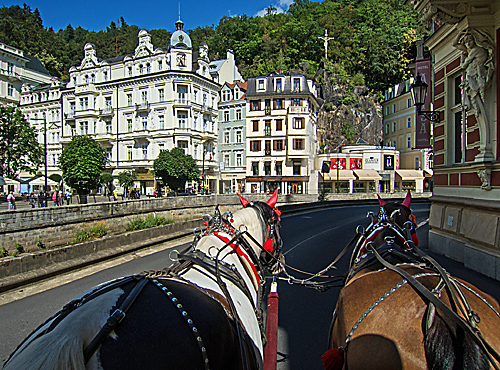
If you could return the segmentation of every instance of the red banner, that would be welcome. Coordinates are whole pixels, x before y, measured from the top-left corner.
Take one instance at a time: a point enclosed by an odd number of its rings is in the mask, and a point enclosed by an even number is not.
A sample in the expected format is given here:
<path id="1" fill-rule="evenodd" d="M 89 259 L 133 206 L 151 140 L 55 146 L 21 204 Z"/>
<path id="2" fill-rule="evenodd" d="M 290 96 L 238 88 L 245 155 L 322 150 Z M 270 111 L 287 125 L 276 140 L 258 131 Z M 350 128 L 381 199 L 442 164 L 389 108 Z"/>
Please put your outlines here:
<path id="1" fill-rule="evenodd" d="M 431 146 L 430 140 L 431 136 L 431 122 L 422 115 L 417 115 L 415 112 L 416 116 L 416 133 L 415 148 L 418 149 L 430 148 Z M 428 89 L 425 102 L 421 109 L 421 110 L 425 111 L 429 111 L 431 103 L 432 95 L 432 80 L 431 59 L 416 60 L 416 71 L 428 85 Z"/>
<path id="2" fill-rule="evenodd" d="M 331 169 L 337 170 L 337 164 L 339 164 L 339 170 L 346 169 L 346 158 L 331 158 L 330 170 Z"/>
<path id="3" fill-rule="evenodd" d="M 361 158 L 350 158 L 350 169 L 352 170 L 357 169 L 361 169 L 363 168 L 362 163 L 363 165 L 363 162 Z"/>

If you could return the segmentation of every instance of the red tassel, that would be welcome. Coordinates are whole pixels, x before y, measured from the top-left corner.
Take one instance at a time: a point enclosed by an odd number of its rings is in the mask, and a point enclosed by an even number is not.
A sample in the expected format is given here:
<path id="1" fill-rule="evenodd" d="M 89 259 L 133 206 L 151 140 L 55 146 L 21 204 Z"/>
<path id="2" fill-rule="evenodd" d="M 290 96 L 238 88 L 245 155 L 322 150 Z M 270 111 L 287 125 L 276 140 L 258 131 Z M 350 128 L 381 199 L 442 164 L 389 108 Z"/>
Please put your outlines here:
<path id="1" fill-rule="evenodd" d="M 273 241 L 274 240 L 271 239 L 267 240 L 263 247 L 264 247 L 265 250 L 271 253 L 272 251 L 273 253 Z"/>
<path id="2" fill-rule="evenodd" d="M 344 362 L 344 351 L 341 347 L 337 349 L 331 349 L 326 352 L 322 355 L 322 360 L 323 366 L 325 370 L 340 370 L 343 368 Z"/>
<path id="3" fill-rule="evenodd" d="M 416 247 L 417 246 L 419 245 L 419 240 L 417 235 L 415 234 L 417 233 L 413 233 L 411 237 L 412 237 L 412 240 Z"/>

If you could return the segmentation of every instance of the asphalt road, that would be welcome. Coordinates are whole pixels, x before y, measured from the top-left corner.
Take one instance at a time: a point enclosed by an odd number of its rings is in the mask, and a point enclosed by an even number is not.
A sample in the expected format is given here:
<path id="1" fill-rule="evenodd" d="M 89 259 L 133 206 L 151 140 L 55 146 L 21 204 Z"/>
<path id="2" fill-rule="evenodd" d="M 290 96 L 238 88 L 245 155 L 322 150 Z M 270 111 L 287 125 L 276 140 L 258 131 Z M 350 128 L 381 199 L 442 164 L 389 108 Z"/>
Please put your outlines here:
<path id="1" fill-rule="evenodd" d="M 191 238 L 186 238 L 181 241 L 170 243 L 69 274 L 3 294 L 0 299 L 0 362 L 5 361 L 22 339 L 70 300 L 96 285 L 115 278 L 151 269 L 161 269 L 169 264 L 169 250 L 177 245 L 187 245 Z M 292 285 L 280 279 L 278 290 L 280 298 L 279 307 L 279 327 L 278 350 L 281 354 L 278 370 L 321 369 L 321 356 L 327 348 L 328 328 L 340 288 L 332 288 L 324 293 L 302 286 Z M 281 233 L 284 241 L 284 249 L 287 264 L 301 270 L 316 272 L 328 265 L 353 236 L 357 225 L 367 225 L 366 213 L 370 210 L 376 211 L 375 206 L 353 206 L 344 208 L 335 208 L 282 217 Z M 459 264 L 439 256 L 439 262 L 452 274 L 464 278 L 499 299 L 498 282 L 464 268 Z M 429 203 L 416 204 L 412 207 L 418 223 L 425 221 L 429 213 Z M 427 244 L 428 227 L 424 225 L 417 230 L 422 246 Z M 343 275 L 347 269 L 348 257 L 344 257 L 337 266 L 337 270 L 332 274 Z M 289 268 L 290 274 L 302 279 L 306 276 Z"/>

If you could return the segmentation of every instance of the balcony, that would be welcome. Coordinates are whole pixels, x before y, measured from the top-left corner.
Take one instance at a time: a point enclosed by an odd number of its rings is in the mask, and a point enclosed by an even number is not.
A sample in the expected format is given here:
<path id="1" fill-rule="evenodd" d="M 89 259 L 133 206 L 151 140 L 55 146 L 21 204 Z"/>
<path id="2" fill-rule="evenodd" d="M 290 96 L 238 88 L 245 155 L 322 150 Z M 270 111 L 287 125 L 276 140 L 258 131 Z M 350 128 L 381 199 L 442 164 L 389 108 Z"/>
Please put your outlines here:
<path id="1" fill-rule="evenodd" d="M 265 114 L 267 115 L 271 115 L 271 108 L 269 107 L 265 107 Z"/>
<path id="2" fill-rule="evenodd" d="M 64 114 L 66 122 L 67 121 L 74 121 L 75 119 L 75 112 L 74 110 Z"/>
<path id="3" fill-rule="evenodd" d="M 308 114 L 309 112 L 309 110 L 307 106 L 289 106 L 288 109 L 288 113 L 291 114 Z"/>
<path id="4" fill-rule="evenodd" d="M 85 109 L 81 110 L 77 110 L 74 112 L 74 116 L 75 118 L 92 117 L 98 117 L 99 113 L 97 110 L 93 109 Z"/>
<path id="5" fill-rule="evenodd" d="M 103 109 L 101 109 L 99 115 L 102 117 L 109 116 L 113 116 L 114 112 L 113 108 L 111 106 L 107 106 Z"/>
<path id="6" fill-rule="evenodd" d="M 141 102 L 140 104 L 136 104 L 136 111 L 139 112 L 149 111 L 150 109 L 150 104 L 147 102 Z"/>
<path id="7" fill-rule="evenodd" d="M 189 99 L 183 98 L 179 98 L 181 99 L 175 99 L 174 101 L 174 105 L 179 106 L 188 106 L 192 103 L 191 102 Z"/>
<path id="8" fill-rule="evenodd" d="M 102 144 L 107 144 L 112 145 L 112 142 L 116 140 L 116 137 L 111 133 L 99 133 L 95 135 L 95 141 L 96 141 Z"/>
<path id="9" fill-rule="evenodd" d="M 1 75 L 8 78 L 8 79 L 13 81 L 20 80 L 21 78 L 19 74 L 15 72 L 10 70 L 0 69 L 0 75 Z"/>
<path id="10" fill-rule="evenodd" d="M 81 85 L 77 85 L 75 88 L 75 95 L 79 95 L 88 94 L 98 95 L 99 93 L 97 90 L 96 86 L 92 83 L 88 83 L 88 84 Z"/>

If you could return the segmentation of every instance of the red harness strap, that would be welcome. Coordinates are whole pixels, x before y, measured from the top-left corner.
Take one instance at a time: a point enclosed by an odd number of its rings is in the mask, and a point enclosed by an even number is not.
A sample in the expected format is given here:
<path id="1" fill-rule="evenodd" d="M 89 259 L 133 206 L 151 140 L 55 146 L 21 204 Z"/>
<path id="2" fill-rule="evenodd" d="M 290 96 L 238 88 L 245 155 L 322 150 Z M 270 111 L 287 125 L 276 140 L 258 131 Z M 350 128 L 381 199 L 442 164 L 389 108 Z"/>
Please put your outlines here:
<path id="1" fill-rule="evenodd" d="M 251 268 L 256 278 L 258 284 L 260 284 L 260 280 L 255 266 L 251 261 L 249 257 L 241 248 L 241 247 L 233 242 L 230 246 L 238 255 L 242 257 L 247 261 Z M 227 244 L 228 243 L 229 243 L 231 239 L 227 234 L 223 234 L 223 233 L 219 231 L 215 231 L 213 235 L 217 236 L 220 240 Z"/>

